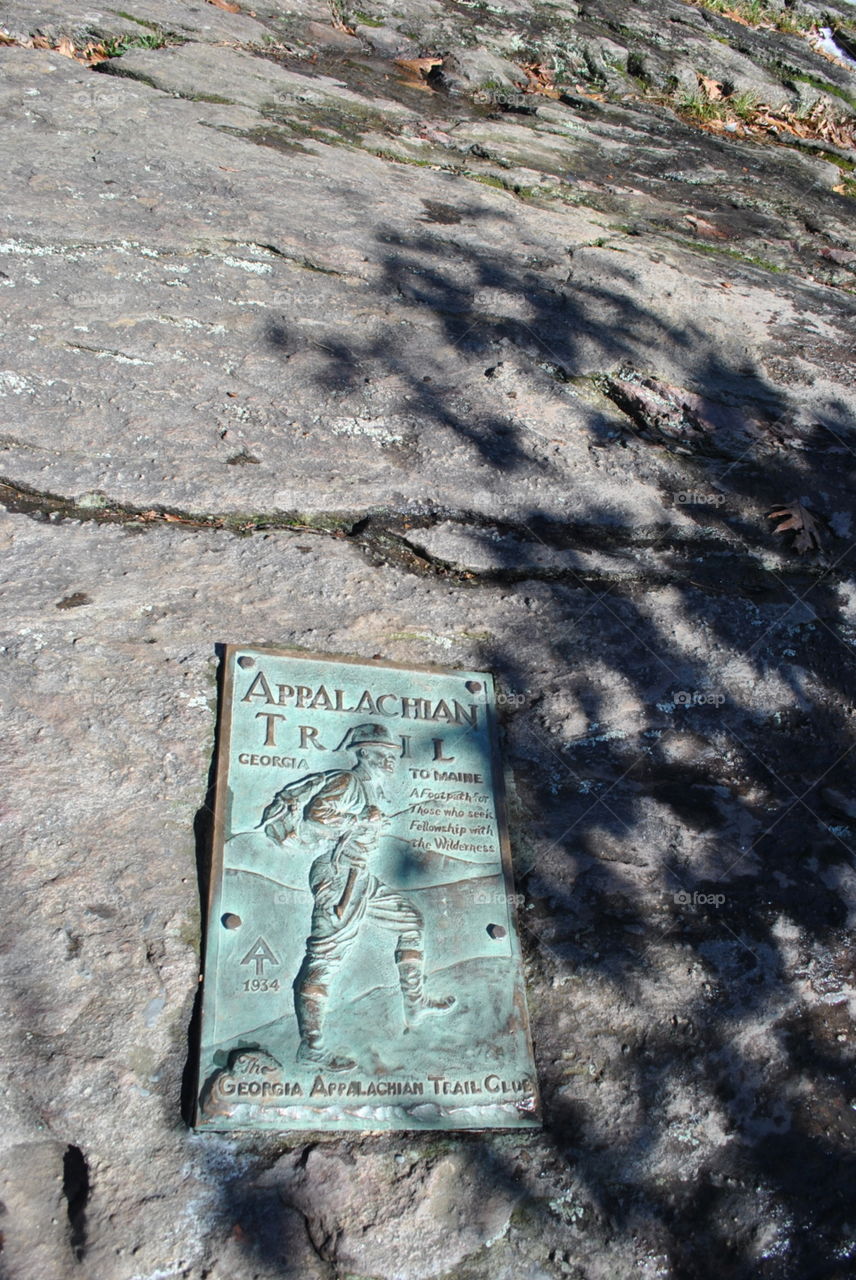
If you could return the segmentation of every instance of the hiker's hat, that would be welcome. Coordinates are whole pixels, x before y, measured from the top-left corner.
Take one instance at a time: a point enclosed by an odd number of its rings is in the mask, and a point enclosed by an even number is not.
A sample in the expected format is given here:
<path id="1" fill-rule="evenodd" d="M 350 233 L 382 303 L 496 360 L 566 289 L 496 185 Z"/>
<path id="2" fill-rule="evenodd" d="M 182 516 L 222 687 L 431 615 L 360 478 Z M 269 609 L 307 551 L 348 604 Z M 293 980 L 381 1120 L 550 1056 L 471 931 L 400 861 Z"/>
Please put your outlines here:
<path id="1" fill-rule="evenodd" d="M 392 740 L 392 736 L 383 724 L 364 723 L 353 727 L 347 732 L 338 749 L 352 749 L 363 745 L 386 746 L 397 750 L 401 750 L 401 743 Z"/>

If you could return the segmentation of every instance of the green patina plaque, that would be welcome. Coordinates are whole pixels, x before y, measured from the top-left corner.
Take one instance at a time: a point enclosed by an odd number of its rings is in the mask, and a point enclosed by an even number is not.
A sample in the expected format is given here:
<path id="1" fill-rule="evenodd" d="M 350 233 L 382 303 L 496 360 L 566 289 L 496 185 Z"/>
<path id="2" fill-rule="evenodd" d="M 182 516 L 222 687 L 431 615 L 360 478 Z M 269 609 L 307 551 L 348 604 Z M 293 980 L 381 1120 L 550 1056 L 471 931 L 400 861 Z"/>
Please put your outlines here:
<path id="1" fill-rule="evenodd" d="M 501 771 L 498 759 L 492 677 L 484 673 L 401 666 L 230 645 L 226 650 L 219 738 L 215 836 L 205 964 L 197 1129 L 358 1130 L 531 1128 L 539 1123 L 537 1093 L 522 978 Z"/>

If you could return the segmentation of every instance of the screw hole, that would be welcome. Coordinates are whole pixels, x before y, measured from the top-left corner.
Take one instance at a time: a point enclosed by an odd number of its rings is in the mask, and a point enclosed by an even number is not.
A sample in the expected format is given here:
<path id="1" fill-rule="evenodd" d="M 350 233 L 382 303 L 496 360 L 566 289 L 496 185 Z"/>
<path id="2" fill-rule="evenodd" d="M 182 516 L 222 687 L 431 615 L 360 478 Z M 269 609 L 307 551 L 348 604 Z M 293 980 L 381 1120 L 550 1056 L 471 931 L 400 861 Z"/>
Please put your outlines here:
<path id="1" fill-rule="evenodd" d="M 505 937 L 507 933 L 506 928 L 498 924 L 492 923 L 488 925 L 486 930 L 489 936 L 494 940 L 499 940 Z"/>
<path id="2" fill-rule="evenodd" d="M 237 660 L 239 666 L 244 669 L 251 668 L 255 665 L 255 660 L 252 656 L 246 655 L 242 655 Z"/>
<path id="3" fill-rule="evenodd" d="M 226 912 L 221 918 L 221 922 L 225 928 L 234 930 L 240 928 L 242 924 L 242 920 L 240 916 L 236 914 Z"/>

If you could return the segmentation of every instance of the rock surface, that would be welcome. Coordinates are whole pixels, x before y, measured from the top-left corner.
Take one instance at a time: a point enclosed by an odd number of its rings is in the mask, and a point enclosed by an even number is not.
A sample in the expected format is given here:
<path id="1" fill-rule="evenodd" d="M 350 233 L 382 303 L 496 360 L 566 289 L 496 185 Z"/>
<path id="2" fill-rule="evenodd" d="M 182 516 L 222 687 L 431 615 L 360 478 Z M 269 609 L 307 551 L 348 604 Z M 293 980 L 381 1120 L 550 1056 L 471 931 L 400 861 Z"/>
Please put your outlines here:
<path id="1" fill-rule="evenodd" d="M 9 321 L 0 351 L 4 729 L 7 753 L 2 824 L 8 926 L 3 946 L 1 1272 L 11 1280 L 251 1280 L 624 1280 L 801 1280 L 852 1275 L 856 1245 L 847 1189 L 853 1176 L 854 679 L 853 374 L 856 73 L 816 50 L 810 22 L 853 30 L 847 1 L 792 10 L 649 3 L 402 0 L 395 7 L 264 0 L 236 11 L 204 0 L 136 0 L 128 11 L 64 0 L 8 0 L 2 21 L 0 292 Z M 493 670 L 499 678 L 530 1008 L 546 1113 L 542 1134 L 216 1139 L 189 1131 L 219 644 L 228 640 Z"/>

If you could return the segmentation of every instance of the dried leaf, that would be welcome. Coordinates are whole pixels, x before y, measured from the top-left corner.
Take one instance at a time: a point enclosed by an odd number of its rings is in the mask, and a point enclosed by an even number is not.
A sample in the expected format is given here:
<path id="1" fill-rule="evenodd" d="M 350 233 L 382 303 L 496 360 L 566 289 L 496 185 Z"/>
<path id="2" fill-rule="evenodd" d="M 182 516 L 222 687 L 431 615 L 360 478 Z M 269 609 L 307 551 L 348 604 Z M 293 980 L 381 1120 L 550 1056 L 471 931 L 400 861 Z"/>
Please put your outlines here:
<path id="1" fill-rule="evenodd" d="M 86 65 L 93 66 L 107 60 L 109 56 L 105 47 L 102 43 L 96 43 L 90 42 L 83 48 L 80 60 L 85 61 Z"/>
<path id="2" fill-rule="evenodd" d="M 766 25 L 762 23 L 753 24 L 737 10 L 732 9 L 722 10 L 722 16 L 741 25 L 749 27 L 754 25 L 761 26 Z"/>
<path id="3" fill-rule="evenodd" d="M 434 91 L 430 81 L 430 76 L 435 67 L 443 66 L 443 59 L 438 57 L 426 57 L 411 59 L 394 59 L 395 64 L 403 74 L 403 81 L 411 88 L 419 89 L 430 94 Z"/>
<path id="4" fill-rule="evenodd" d="M 56 46 L 56 52 L 64 56 L 74 59 L 76 56 L 76 50 L 73 41 L 67 36 L 62 36 L 59 40 Z"/>
<path id="5" fill-rule="evenodd" d="M 822 545 L 822 538 L 816 519 L 806 507 L 798 500 L 775 508 L 767 514 L 769 519 L 782 522 L 772 531 L 776 534 L 782 534 L 789 531 L 795 531 L 794 548 L 798 554 L 820 549 Z"/>
<path id="6" fill-rule="evenodd" d="M 443 59 L 439 57 L 424 57 L 412 59 L 395 59 L 395 64 L 410 72 L 411 74 L 427 78 L 434 67 L 443 66 Z"/>
<path id="7" fill-rule="evenodd" d="M 523 87 L 523 92 L 559 99 L 561 95 L 554 85 L 554 73 L 540 63 L 533 63 L 522 66 L 527 78 L 527 82 Z"/>
<path id="8" fill-rule="evenodd" d="M 44 50 L 51 50 L 52 47 L 49 41 L 43 36 L 37 35 L 33 37 L 32 36 L 31 47 Z"/>
<path id="9" fill-rule="evenodd" d="M 724 97 L 722 84 L 702 74 L 698 74 L 698 80 L 705 93 L 709 100 L 714 101 L 720 100 Z"/>
<path id="10" fill-rule="evenodd" d="M 241 9 L 239 5 L 230 1 L 232 0 L 207 0 L 208 3 L 219 9 L 232 13 L 240 13 Z"/>
<path id="11" fill-rule="evenodd" d="M 12 36 L 5 32 L 0 31 L 0 44 L 7 45 L 14 45 L 18 43 Z"/>

